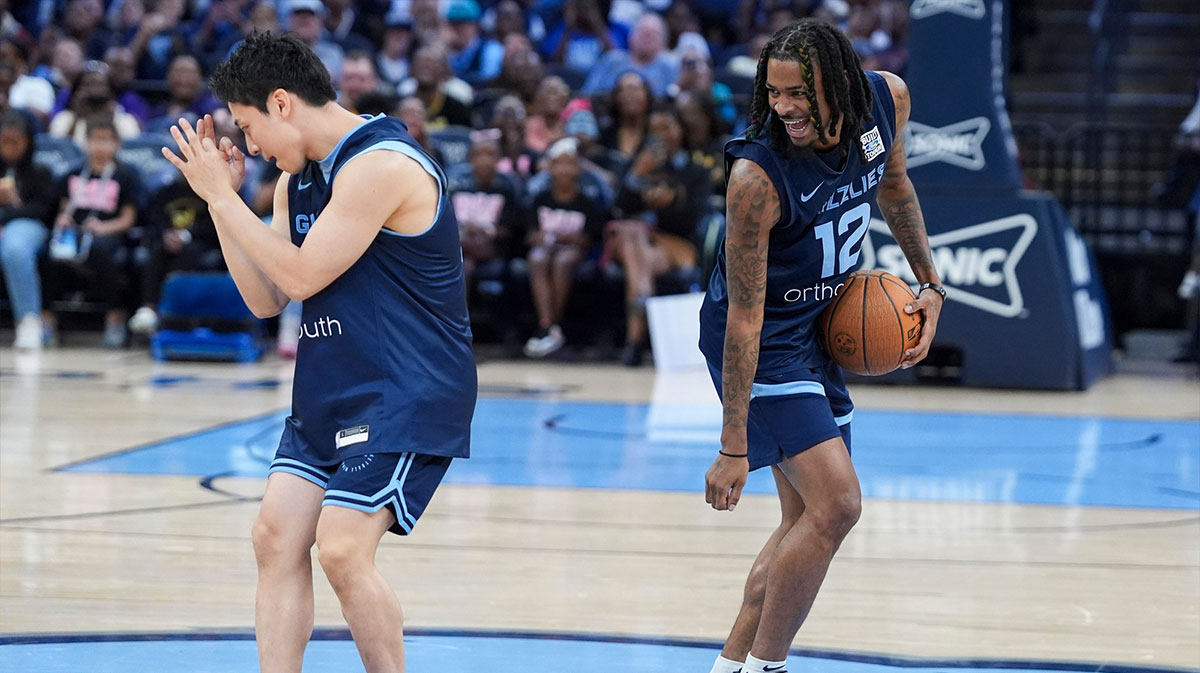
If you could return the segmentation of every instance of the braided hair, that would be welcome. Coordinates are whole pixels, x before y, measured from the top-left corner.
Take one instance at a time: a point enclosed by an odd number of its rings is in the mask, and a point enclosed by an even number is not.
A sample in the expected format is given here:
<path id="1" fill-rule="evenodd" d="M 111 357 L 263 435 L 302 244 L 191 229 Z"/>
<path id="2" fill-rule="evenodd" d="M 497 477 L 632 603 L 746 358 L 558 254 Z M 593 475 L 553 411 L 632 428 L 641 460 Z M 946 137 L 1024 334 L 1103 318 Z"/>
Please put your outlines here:
<path id="1" fill-rule="evenodd" d="M 767 64 L 769 59 L 797 62 L 801 65 L 812 122 L 820 142 L 828 142 L 828 132 L 842 122 L 838 147 L 848 152 L 862 132 L 864 123 L 872 121 L 873 93 L 857 54 L 844 34 L 832 25 L 815 19 L 802 19 L 777 31 L 762 49 L 757 68 L 746 138 L 753 139 L 767 134 L 776 150 L 784 152 L 789 145 L 782 122 L 775 116 L 769 104 L 766 88 Z M 829 104 L 830 120 L 823 120 L 817 101 L 813 63 L 814 59 L 821 69 L 823 90 Z"/>

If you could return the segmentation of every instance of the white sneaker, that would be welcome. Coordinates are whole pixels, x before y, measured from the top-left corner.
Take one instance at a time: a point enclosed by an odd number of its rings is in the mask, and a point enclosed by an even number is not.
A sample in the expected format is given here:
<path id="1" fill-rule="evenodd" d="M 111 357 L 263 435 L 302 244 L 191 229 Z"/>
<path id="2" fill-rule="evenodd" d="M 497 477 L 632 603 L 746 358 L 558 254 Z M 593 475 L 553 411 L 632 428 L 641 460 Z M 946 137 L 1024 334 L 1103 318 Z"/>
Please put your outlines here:
<path id="1" fill-rule="evenodd" d="M 553 325 L 548 328 L 543 336 L 531 338 L 526 344 L 524 351 L 527 356 L 535 358 L 541 358 L 549 355 L 562 348 L 565 344 L 565 338 L 561 329 L 558 325 Z"/>
<path id="2" fill-rule="evenodd" d="M 24 317 L 19 321 L 16 327 L 16 332 L 13 347 L 19 349 L 27 349 L 34 350 L 42 348 L 43 342 L 43 333 L 42 322 L 39 316 L 30 314 Z"/>
<path id="3" fill-rule="evenodd" d="M 138 334 L 151 334 L 155 332 L 157 328 L 157 314 L 153 309 L 147 306 L 143 306 L 138 309 L 128 321 L 128 326 L 131 331 Z"/>

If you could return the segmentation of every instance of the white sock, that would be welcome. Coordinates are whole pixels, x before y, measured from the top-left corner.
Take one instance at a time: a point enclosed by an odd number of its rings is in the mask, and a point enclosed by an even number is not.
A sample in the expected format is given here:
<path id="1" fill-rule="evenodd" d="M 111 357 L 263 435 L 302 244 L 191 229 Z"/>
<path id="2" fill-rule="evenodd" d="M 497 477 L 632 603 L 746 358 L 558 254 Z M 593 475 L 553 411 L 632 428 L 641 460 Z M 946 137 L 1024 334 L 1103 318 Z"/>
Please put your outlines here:
<path id="1" fill-rule="evenodd" d="M 743 668 L 743 673 L 786 673 L 786 659 L 782 661 L 767 661 L 756 658 L 752 654 L 748 654 L 746 661 Z"/>
<path id="2" fill-rule="evenodd" d="M 719 655 L 716 660 L 710 672 L 711 673 L 743 673 L 743 666 L 742 662 L 731 660 Z"/>

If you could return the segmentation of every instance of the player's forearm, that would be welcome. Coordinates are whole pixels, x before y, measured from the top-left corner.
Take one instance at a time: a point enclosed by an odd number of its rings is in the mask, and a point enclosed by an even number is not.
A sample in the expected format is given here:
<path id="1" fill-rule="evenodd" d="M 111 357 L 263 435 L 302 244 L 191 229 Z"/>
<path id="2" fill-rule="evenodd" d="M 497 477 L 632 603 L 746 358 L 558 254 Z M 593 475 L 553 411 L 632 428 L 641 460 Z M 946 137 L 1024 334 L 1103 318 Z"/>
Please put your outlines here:
<path id="1" fill-rule="evenodd" d="M 760 304 L 756 311 L 731 304 L 727 318 L 723 357 L 722 375 L 723 431 L 738 432 L 743 439 L 746 429 L 751 389 L 758 366 L 762 321 L 762 309 Z"/>
<path id="2" fill-rule="evenodd" d="M 264 227 L 261 222 L 235 193 L 231 193 L 209 206 L 219 227 L 224 227 L 258 269 L 284 294 L 293 300 L 302 301 L 321 289 L 315 285 L 299 247 L 293 244 L 287 236 L 270 227 Z"/>
<path id="3" fill-rule="evenodd" d="M 276 315 L 287 305 L 289 298 L 278 286 L 255 262 L 236 235 L 237 228 L 231 218 L 227 208 L 219 208 L 210 204 L 211 213 L 226 265 L 248 307 L 257 317 L 264 318 Z M 254 217 L 252 225 L 268 232 L 270 228 Z"/>
<path id="4" fill-rule="evenodd" d="M 893 184 L 884 183 L 880 186 L 877 197 L 877 202 L 891 231 L 919 282 L 941 283 L 933 263 L 922 211 L 914 188 L 909 178 L 905 177 Z"/>

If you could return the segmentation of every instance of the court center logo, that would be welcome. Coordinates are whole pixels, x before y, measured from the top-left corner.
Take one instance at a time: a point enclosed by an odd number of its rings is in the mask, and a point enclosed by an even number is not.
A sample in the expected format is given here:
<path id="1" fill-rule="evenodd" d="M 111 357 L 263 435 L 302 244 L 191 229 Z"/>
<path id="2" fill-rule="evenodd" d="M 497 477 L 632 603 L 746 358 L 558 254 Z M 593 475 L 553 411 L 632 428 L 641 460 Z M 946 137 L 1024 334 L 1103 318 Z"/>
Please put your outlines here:
<path id="1" fill-rule="evenodd" d="M 916 0 L 911 7 L 910 15 L 912 19 L 922 19 L 942 13 L 952 13 L 969 19 L 980 20 L 986 15 L 986 8 L 983 0 Z"/>
<path id="2" fill-rule="evenodd" d="M 910 169 L 938 161 L 950 164 L 967 170 L 978 171 L 986 167 L 986 162 L 983 150 L 983 143 L 991 127 L 990 119 L 984 117 L 977 117 L 939 128 L 910 121 L 905 132 L 905 141 L 907 165 Z"/>
<path id="3" fill-rule="evenodd" d="M 1017 272 L 1018 265 L 1038 231 L 1037 221 L 1030 215 L 1023 213 L 930 236 L 929 241 L 935 265 L 947 291 L 947 300 L 953 300 L 1001 317 L 1021 317 L 1026 310 Z M 901 249 L 896 243 L 885 221 L 873 218 L 862 246 L 862 269 L 883 269 L 915 285 L 916 280 Z"/>

